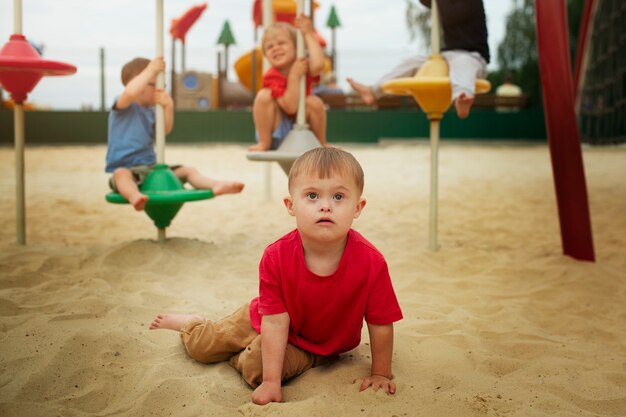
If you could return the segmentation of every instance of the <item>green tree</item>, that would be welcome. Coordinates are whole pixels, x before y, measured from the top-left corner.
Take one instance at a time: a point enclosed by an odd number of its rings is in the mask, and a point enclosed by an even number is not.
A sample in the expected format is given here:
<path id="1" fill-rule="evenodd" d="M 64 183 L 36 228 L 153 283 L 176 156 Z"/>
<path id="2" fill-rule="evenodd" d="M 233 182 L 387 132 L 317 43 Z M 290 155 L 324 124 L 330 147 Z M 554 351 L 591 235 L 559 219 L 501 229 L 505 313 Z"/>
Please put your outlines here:
<path id="1" fill-rule="evenodd" d="M 491 73 L 489 78 L 493 85 L 499 85 L 503 80 L 505 74 L 511 74 L 514 80 L 530 98 L 533 103 L 540 97 L 540 85 L 537 48 L 536 47 L 536 30 L 534 0 L 513 0 L 513 8 L 506 19 L 505 31 L 506 35 L 497 48 L 497 60 L 498 70 Z"/>
<path id="2" fill-rule="evenodd" d="M 531 102 L 537 103 L 541 94 L 541 89 L 536 41 L 535 0 L 513 0 L 513 8 L 506 20 L 506 36 L 497 48 L 497 56 L 498 70 L 490 74 L 489 78 L 495 86 L 500 84 L 505 74 L 511 73 L 517 84 L 521 86 L 524 92 L 529 95 Z M 569 36 L 570 58 L 572 65 L 574 65 L 580 24 L 585 0 L 567 0 L 567 9 Z"/>
<path id="3" fill-rule="evenodd" d="M 429 50 L 431 31 L 431 16 L 430 9 L 425 7 L 417 0 L 406 0 L 406 21 L 410 36 L 410 41 L 418 41 L 424 46 L 425 50 Z"/>

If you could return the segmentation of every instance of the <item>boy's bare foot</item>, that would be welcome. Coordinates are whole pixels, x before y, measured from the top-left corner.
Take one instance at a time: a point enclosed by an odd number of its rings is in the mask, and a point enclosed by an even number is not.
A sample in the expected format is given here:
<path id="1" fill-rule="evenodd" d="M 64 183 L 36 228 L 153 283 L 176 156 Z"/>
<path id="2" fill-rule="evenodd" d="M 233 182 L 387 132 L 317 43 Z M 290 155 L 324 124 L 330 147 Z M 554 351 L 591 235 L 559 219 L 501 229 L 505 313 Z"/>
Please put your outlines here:
<path id="1" fill-rule="evenodd" d="M 455 101 L 455 106 L 458 117 L 462 119 L 466 118 L 469 114 L 474 100 L 474 97 L 466 94 L 462 92 Z"/>
<path id="2" fill-rule="evenodd" d="M 239 193 L 244 189 L 244 184 L 240 182 L 235 182 L 217 181 L 215 185 L 213 186 L 212 190 L 216 196 L 218 195 L 234 193 Z"/>
<path id="3" fill-rule="evenodd" d="M 148 201 L 148 196 L 147 196 L 143 194 L 138 194 L 138 196 L 134 198 L 132 202 L 131 203 L 133 207 L 134 207 L 136 211 L 140 211 L 144 210 L 145 206 Z"/>
<path id="4" fill-rule="evenodd" d="M 269 150 L 270 146 L 265 147 L 267 146 L 260 144 L 262 143 L 258 143 L 249 147 L 248 146 L 248 151 L 265 151 Z"/>
<path id="5" fill-rule="evenodd" d="M 357 82 L 351 78 L 346 79 L 353 89 L 357 92 L 364 103 L 368 105 L 372 105 L 376 102 L 372 89 L 368 86 L 364 84 Z"/>
<path id="6" fill-rule="evenodd" d="M 161 329 L 167 329 L 171 330 L 180 331 L 184 326 L 186 324 L 191 321 L 203 321 L 206 319 L 203 317 L 198 315 L 186 314 L 158 314 L 153 320 L 149 327 L 150 330 Z"/>

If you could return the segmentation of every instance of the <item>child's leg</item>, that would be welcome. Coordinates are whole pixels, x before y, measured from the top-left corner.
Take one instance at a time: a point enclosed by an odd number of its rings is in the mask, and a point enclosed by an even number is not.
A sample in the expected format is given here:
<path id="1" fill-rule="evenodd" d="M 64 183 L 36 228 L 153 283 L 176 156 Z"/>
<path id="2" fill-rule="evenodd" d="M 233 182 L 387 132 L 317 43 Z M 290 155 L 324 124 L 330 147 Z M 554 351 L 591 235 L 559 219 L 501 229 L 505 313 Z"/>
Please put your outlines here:
<path id="1" fill-rule="evenodd" d="M 253 106 L 253 117 L 254 123 L 258 136 L 258 143 L 248 148 L 249 151 L 264 151 L 271 149 L 272 139 L 272 133 L 278 125 L 280 114 L 278 105 L 272 96 L 270 89 L 261 89 L 257 94 Z"/>
<path id="2" fill-rule="evenodd" d="M 357 82 L 350 78 L 346 79 L 351 86 L 359 95 L 365 104 L 371 105 L 384 94 L 382 90 L 382 84 L 393 79 L 414 76 L 418 69 L 422 66 L 426 59 L 426 56 L 414 56 L 406 59 L 393 68 L 392 70 L 384 75 L 374 84 L 370 86 Z"/>
<path id="3" fill-rule="evenodd" d="M 123 168 L 117 168 L 114 173 L 114 179 L 117 189 L 122 196 L 127 199 L 132 206 L 138 211 L 143 210 L 148 200 L 148 197 L 140 192 L 136 182 L 132 173 L 129 169 Z"/>
<path id="4" fill-rule="evenodd" d="M 176 331 L 180 331 L 185 325 L 193 321 L 202 322 L 206 320 L 205 318 L 199 315 L 185 314 L 158 314 L 153 320 L 149 327 L 150 330 L 163 329 L 167 329 Z"/>
<path id="5" fill-rule="evenodd" d="M 230 358 L 229 362 L 236 370 L 240 372 L 243 378 L 251 387 L 255 388 L 260 385 L 263 380 L 262 355 L 261 352 L 262 339 L 259 335 L 243 350 L 238 354 Z M 325 364 L 329 362 L 328 358 L 310 353 L 299 348 L 289 343 L 286 348 L 281 380 L 285 381 L 297 376 L 311 368 Z"/>
<path id="6" fill-rule="evenodd" d="M 353 89 L 359 96 L 363 102 L 367 105 L 372 105 L 375 103 L 376 99 L 373 88 L 371 86 L 361 83 L 360 83 L 355 80 L 351 78 L 346 78 L 347 81 Z"/>
<path id="7" fill-rule="evenodd" d="M 246 304 L 229 316 L 216 322 L 205 320 L 200 316 L 186 315 L 158 315 L 151 325 L 149 329 L 171 329 L 180 331 L 182 341 L 190 357 L 202 363 L 212 363 L 226 360 L 249 345 L 258 334 L 251 325 L 249 315 L 249 304 Z"/>
<path id="8" fill-rule="evenodd" d="M 217 195 L 235 193 L 241 192 L 244 187 L 244 183 L 233 181 L 223 181 L 212 179 L 203 175 L 194 167 L 182 166 L 174 170 L 175 175 L 183 181 L 189 182 L 195 189 L 210 189 Z"/>
<path id="9" fill-rule="evenodd" d="M 452 51 L 446 51 L 442 54 L 448 62 L 450 70 L 449 75 L 452 87 L 452 96 L 459 119 L 460 118 L 466 118 L 469 114 L 474 100 L 476 80 L 478 76 L 486 76 L 486 64 L 480 55 L 472 52 L 454 50 Z"/>
<path id="10" fill-rule="evenodd" d="M 313 132 L 322 146 L 326 146 L 326 134 L 327 118 L 325 105 L 321 99 L 317 96 L 311 95 L 306 98 L 306 116 L 307 120 L 310 125 Z"/>

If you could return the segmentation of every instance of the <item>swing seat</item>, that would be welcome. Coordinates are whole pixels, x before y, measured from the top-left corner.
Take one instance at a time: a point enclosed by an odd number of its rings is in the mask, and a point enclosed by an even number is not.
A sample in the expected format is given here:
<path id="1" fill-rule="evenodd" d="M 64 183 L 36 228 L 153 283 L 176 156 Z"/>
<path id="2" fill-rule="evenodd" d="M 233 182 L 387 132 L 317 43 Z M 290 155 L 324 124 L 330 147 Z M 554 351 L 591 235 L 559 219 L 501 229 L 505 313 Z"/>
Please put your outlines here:
<path id="1" fill-rule="evenodd" d="M 164 229 L 170 225 L 172 220 L 185 202 L 190 202 L 213 198 L 214 194 L 212 190 L 191 190 L 185 189 L 183 185 L 173 172 L 166 164 L 157 164 L 148 175 L 139 190 L 149 198 L 144 209 L 146 213 L 153 221 L 156 227 L 160 229 Z M 129 204 L 128 200 L 118 193 L 111 192 L 105 196 L 107 202 L 115 204 Z"/>
<path id="2" fill-rule="evenodd" d="M 430 120 L 438 120 L 442 118 L 444 113 L 449 107 L 452 101 L 452 90 L 450 80 L 448 76 L 449 72 L 448 64 L 440 54 L 436 54 L 430 56 L 414 77 L 393 79 L 383 84 L 382 88 L 385 93 L 395 95 L 413 96 Z M 475 90 L 476 94 L 480 94 L 488 92 L 491 87 L 489 81 L 482 79 L 477 79 Z"/>
<path id="3" fill-rule="evenodd" d="M 288 175 L 292 165 L 298 157 L 307 151 L 321 146 L 314 134 L 304 126 L 296 124 L 292 130 L 288 134 L 286 138 L 276 150 L 248 152 L 246 156 L 248 160 L 255 161 L 276 162 L 280 165 L 284 172 Z"/>

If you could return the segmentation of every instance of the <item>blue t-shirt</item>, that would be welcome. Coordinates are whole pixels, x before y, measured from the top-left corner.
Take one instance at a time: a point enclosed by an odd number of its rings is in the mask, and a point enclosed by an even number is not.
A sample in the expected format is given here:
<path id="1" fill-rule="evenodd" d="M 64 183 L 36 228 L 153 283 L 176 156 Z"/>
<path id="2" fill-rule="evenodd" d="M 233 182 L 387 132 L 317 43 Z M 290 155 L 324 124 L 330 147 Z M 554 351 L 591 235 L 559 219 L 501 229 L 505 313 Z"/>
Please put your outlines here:
<path id="1" fill-rule="evenodd" d="M 155 130 L 155 113 L 154 108 L 144 107 L 132 102 L 129 107 L 121 110 L 116 109 L 114 105 L 109 115 L 108 122 L 108 145 L 106 159 L 106 172 L 112 172 L 117 168 L 128 168 L 139 165 L 150 165 L 156 163 L 156 155 L 154 150 Z"/>

